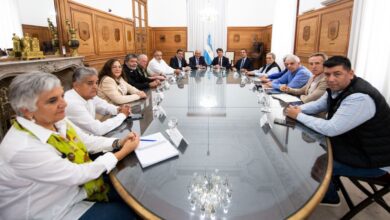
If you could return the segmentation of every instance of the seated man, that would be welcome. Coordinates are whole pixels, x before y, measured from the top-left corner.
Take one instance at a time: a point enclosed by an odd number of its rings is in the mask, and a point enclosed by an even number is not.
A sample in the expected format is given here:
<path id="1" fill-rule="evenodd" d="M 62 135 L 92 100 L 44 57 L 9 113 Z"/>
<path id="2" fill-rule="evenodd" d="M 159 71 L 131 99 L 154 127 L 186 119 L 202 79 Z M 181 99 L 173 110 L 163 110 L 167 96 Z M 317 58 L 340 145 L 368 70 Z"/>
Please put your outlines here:
<path id="1" fill-rule="evenodd" d="M 272 81 L 272 88 L 279 90 L 280 90 L 280 88 L 287 85 L 288 87 L 293 88 L 300 88 L 304 86 L 307 82 L 311 75 L 310 71 L 305 68 L 306 67 L 301 66 L 299 57 L 295 55 L 287 55 L 286 58 L 285 63 L 287 64 L 286 68 L 288 69 L 287 73 L 278 79 Z M 263 86 L 270 88 L 268 83 Z"/>
<path id="2" fill-rule="evenodd" d="M 379 180 L 390 182 L 390 177 L 389 173 L 381 168 L 390 166 L 390 108 L 385 99 L 371 84 L 361 78 L 355 76 L 348 58 L 341 56 L 333 56 L 324 63 L 326 79 L 328 86 L 327 92 L 318 100 L 299 106 L 289 106 L 286 110 L 287 116 L 296 119 L 310 128 L 324 135 L 329 136 L 332 145 L 334 161 L 333 164 L 333 176 L 343 175 L 360 177 L 379 178 Z M 339 204 L 340 200 L 336 190 L 335 185 L 331 182 L 327 192 L 322 202 L 329 204 Z M 326 119 L 309 116 L 320 112 L 328 112 Z"/>
<path id="3" fill-rule="evenodd" d="M 157 79 L 154 80 L 149 78 L 142 73 L 142 72 L 138 71 L 137 66 L 138 66 L 137 62 L 138 58 L 135 54 L 127 54 L 125 58 L 123 68 L 122 70 L 127 79 L 126 79 L 129 84 L 135 87 L 140 90 L 145 90 L 151 88 L 156 88 L 159 84 L 160 86 L 160 81 Z"/>
<path id="4" fill-rule="evenodd" d="M 137 70 L 139 70 L 139 72 L 143 74 L 143 75 L 151 80 L 156 80 L 160 81 L 160 82 L 165 80 L 166 78 L 166 76 L 164 75 L 153 76 L 149 76 L 147 71 L 148 57 L 148 56 L 144 54 L 140 54 L 139 56 L 138 54 L 137 61 L 138 65 Z"/>
<path id="5" fill-rule="evenodd" d="M 294 95 L 299 96 L 303 103 L 314 101 L 321 97 L 325 92 L 327 88 L 326 77 L 325 78 L 323 63 L 326 61 L 327 57 L 324 53 L 314 53 L 308 59 L 310 71 L 313 73 L 313 76 L 309 79 L 307 83 L 304 87 L 297 89 L 291 88 L 287 86 L 282 86 L 280 90 Z"/>
<path id="6" fill-rule="evenodd" d="M 201 69 L 206 67 L 207 65 L 203 56 L 201 56 L 201 52 L 199 50 L 195 50 L 194 57 L 193 55 L 190 59 L 189 57 L 189 65 L 191 68 L 192 69 Z"/>
<path id="7" fill-rule="evenodd" d="M 170 66 L 174 69 L 182 71 L 181 70 L 187 71 L 190 70 L 190 66 L 189 68 L 188 65 L 185 59 L 184 58 L 184 51 L 182 49 L 178 49 L 175 56 L 170 59 Z"/>
<path id="8" fill-rule="evenodd" d="M 253 70 L 253 66 L 252 62 L 247 56 L 247 51 L 246 49 L 242 49 L 240 50 L 241 58 L 236 63 L 233 69 L 234 71 L 238 71 L 245 72 Z"/>
<path id="9" fill-rule="evenodd" d="M 268 74 L 263 74 L 265 75 L 260 76 L 261 81 L 266 84 L 267 84 L 266 87 L 272 88 L 272 81 L 280 78 L 288 72 L 288 70 L 286 67 L 285 69 L 279 72 L 272 73 Z M 283 61 L 285 68 L 287 65 L 286 60 L 286 56 L 284 58 L 283 56 Z"/>
<path id="10" fill-rule="evenodd" d="M 223 55 L 223 49 L 219 48 L 215 51 L 217 52 L 217 57 L 214 58 L 211 65 L 215 66 L 213 67 L 215 68 L 219 68 L 223 67 L 227 69 L 230 69 L 231 65 L 228 58 L 224 56 Z"/>
<path id="11" fill-rule="evenodd" d="M 154 54 L 154 58 L 149 62 L 147 69 L 149 76 L 162 76 L 166 74 L 174 74 L 172 73 L 178 74 L 182 71 L 177 69 L 176 70 L 169 66 L 168 65 L 162 58 L 162 53 L 160 50 L 156 50 L 153 54 Z"/>
<path id="12" fill-rule="evenodd" d="M 270 52 L 266 54 L 266 64 L 264 65 L 258 70 L 251 71 L 246 73 L 247 75 L 252 76 L 258 76 L 260 77 L 270 75 L 274 73 L 278 73 L 282 71 L 281 70 L 279 66 L 275 61 L 276 57 L 274 53 Z"/>
<path id="13" fill-rule="evenodd" d="M 123 122 L 130 113 L 130 107 L 126 105 L 119 107 L 108 103 L 104 100 L 97 96 L 97 90 L 98 76 L 96 70 L 92 68 L 80 67 L 75 70 L 73 77 L 73 89 L 69 90 L 65 93 L 64 98 L 68 104 L 67 108 L 65 109 L 66 117 L 70 120 L 84 131 L 90 134 L 97 135 L 103 135 L 117 127 Z M 102 122 L 96 119 L 95 119 L 96 113 L 103 115 L 117 115 Z"/>

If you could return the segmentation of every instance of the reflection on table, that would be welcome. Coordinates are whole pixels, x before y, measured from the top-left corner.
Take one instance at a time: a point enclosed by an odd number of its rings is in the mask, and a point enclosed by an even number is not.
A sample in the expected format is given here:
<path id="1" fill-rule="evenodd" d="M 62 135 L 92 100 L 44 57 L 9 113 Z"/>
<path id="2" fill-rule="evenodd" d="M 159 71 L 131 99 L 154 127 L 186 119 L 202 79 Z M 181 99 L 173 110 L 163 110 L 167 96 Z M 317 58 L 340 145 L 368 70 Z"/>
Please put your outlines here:
<path id="1" fill-rule="evenodd" d="M 144 120 L 127 122 L 110 134 L 118 137 L 125 134 L 124 129 L 131 129 L 145 135 L 161 132 L 168 139 L 166 132 L 169 117 L 178 118 L 178 128 L 188 142 L 187 146 L 179 149 L 180 155 L 142 170 L 134 153 L 121 162 L 111 175 L 116 187 L 135 209 L 148 217 L 157 217 L 165 219 L 213 219 L 285 219 L 306 208 L 304 216 L 309 213 L 320 200 L 327 187 L 331 163 L 324 137 L 299 124 L 292 128 L 274 124 L 272 119 L 283 117 L 281 103 L 271 98 L 270 105 L 270 113 L 262 112 L 258 99 L 259 91 L 251 79 L 229 72 L 214 72 L 208 71 L 195 71 L 172 80 L 169 89 L 163 90 L 164 98 L 160 104 L 167 116 L 163 118 L 153 116 L 153 96 L 162 91 L 152 91 L 147 101 L 140 101 L 133 109 L 133 113 L 144 113 Z M 231 197 L 224 196 L 223 192 L 211 194 L 218 184 L 218 189 L 222 188 L 231 190 Z M 260 126 L 261 117 L 267 117 L 268 124 Z M 198 192 L 196 199 L 192 194 Z M 179 82 L 183 84 L 179 86 L 174 85 Z M 229 186 L 224 188 L 226 180 Z M 201 181 L 206 181 L 203 188 Z M 326 159 L 317 160 L 321 156 Z M 195 201 L 201 205 L 194 205 Z M 225 199 L 229 198 L 228 205 Z"/>

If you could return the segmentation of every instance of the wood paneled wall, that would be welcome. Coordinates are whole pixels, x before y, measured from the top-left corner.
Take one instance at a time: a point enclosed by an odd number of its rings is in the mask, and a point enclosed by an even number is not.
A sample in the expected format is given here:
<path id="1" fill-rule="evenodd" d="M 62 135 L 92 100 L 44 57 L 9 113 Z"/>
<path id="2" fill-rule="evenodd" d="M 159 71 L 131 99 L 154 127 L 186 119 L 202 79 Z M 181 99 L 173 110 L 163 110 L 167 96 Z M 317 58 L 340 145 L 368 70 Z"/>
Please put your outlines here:
<path id="1" fill-rule="evenodd" d="M 227 32 L 227 51 L 235 51 L 235 62 L 240 59 L 240 50 L 243 48 L 247 49 L 249 58 L 252 50 L 253 45 L 254 41 L 264 42 L 264 48 L 265 50 L 263 58 L 260 62 L 255 62 L 255 67 L 259 67 L 264 62 L 265 54 L 270 51 L 272 35 L 272 25 L 262 27 L 228 27 Z"/>
<path id="2" fill-rule="evenodd" d="M 63 44 L 65 45 L 68 39 L 67 29 L 65 25 L 65 19 L 69 19 L 73 27 L 77 29 L 77 38 L 79 39 L 80 45 L 78 50 L 80 55 L 85 56 L 84 63 L 89 66 L 94 67 L 99 71 L 104 64 L 108 59 L 116 57 L 122 60 L 127 53 L 132 53 L 135 51 L 134 36 L 134 26 L 133 21 L 117 16 L 68 0 L 57 0 L 56 3 L 60 11 L 59 15 L 61 22 L 59 29 L 61 39 Z"/>
<path id="3" fill-rule="evenodd" d="M 348 51 L 349 40 L 351 25 L 353 0 L 343 0 L 339 2 L 314 11 L 309 12 L 299 16 L 297 21 L 296 42 L 295 54 L 299 56 L 303 65 L 307 65 L 308 56 L 313 53 L 318 51 L 326 53 L 328 56 L 339 55 L 347 55 Z"/>
<path id="4" fill-rule="evenodd" d="M 22 24 L 22 29 L 24 34 L 29 32 L 29 36 L 32 37 L 36 37 L 39 39 L 41 51 L 43 48 L 43 42 L 47 42 L 49 43 L 51 42 L 51 38 L 49 30 L 47 26 L 39 26 L 24 24 Z M 22 37 L 21 35 L 20 37 Z"/>
<path id="5" fill-rule="evenodd" d="M 187 52 L 187 27 L 149 27 L 150 45 L 150 52 L 149 57 L 152 58 L 152 52 L 155 50 L 159 50 L 163 51 L 163 59 L 169 64 L 170 58 L 176 54 L 177 49 L 182 49 Z"/>

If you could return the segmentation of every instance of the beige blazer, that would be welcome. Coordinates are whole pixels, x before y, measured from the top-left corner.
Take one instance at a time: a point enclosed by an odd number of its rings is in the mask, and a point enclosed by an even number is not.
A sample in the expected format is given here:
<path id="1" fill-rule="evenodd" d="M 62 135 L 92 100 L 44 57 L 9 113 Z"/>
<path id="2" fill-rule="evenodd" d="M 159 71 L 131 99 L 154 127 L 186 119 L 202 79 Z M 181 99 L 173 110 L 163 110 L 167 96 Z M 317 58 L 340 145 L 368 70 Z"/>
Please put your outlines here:
<path id="1" fill-rule="evenodd" d="M 305 103 L 317 100 L 318 99 L 324 94 L 327 88 L 327 84 L 325 75 L 323 73 L 314 79 L 313 75 L 308 81 L 306 85 L 301 88 L 296 89 L 290 88 L 289 87 L 287 93 L 293 94 L 298 96 L 299 94 L 301 100 Z M 316 82 L 317 83 L 313 83 L 315 79 Z"/>
<path id="2" fill-rule="evenodd" d="M 119 81 L 119 86 L 118 83 L 111 77 L 105 76 L 100 83 L 98 89 L 98 96 L 103 99 L 104 99 L 110 103 L 117 105 L 119 105 L 131 102 L 140 99 L 140 96 L 136 94 L 140 91 L 136 88 L 130 85 L 121 77 Z"/>

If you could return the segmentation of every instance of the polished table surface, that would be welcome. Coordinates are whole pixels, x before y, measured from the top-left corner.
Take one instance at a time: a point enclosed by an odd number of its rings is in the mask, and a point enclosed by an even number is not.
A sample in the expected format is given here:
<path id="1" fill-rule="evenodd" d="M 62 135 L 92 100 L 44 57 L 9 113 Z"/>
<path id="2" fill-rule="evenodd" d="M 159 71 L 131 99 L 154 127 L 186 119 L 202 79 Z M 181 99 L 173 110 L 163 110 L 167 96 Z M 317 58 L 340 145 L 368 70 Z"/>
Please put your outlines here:
<path id="1" fill-rule="evenodd" d="M 231 72 L 194 71 L 176 79 L 176 83 L 171 80 L 169 88 L 164 90 L 164 98 L 160 105 L 166 111 L 166 119 L 154 116 L 152 107 L 156 100 L 156 90 L 149 93 L 148 99 L 133 105 L 133 112 L 142 112 L 145 118 L 139 121 L 127 122 L 110 134 L 119 137 L 125 134 L 129 128 L 144 135 L 160 132 L 167 138 L 168 120 L 173 117 L 178 118 L 178 128 L 188 142 L 188 146 L 180 146 L 178 156 L 146 168 L 141 167 L 134 153 L 119 163 L 111 176 L 119 183 L 121 189 L 140 205 L 133 208 L 143 207 L 147 212 L 164 219 L 210 219 L 209 215 L 203 216 L 198 206 L 194 211 L 190 205 L 188 187 L 195 173 L 202 175 L 210 175 L 217 169 L 220 176 L 228 179 L 233 194 L 226 214 L 217 206 L 215 215 L 216 219 L 283 219 L 293 216 L 313 199 L 322 187 L 323 194 L 327 186 L 324 180 L 327 172 L 329 178 L 329 163 L 331 156 L 327 154 L 327 145 L 324 137 L 297 123 L 294 128 L 273 124 L 274 117 L 283 118 L 281 104 L 278 100 L 271 99 L 270 113 L 262 112 L 258 91 L 251 80 Z M 260 126 L 260 118 L 266 113 L 270 125 Z M 313 204 L 319 204 L 316 200 Z"/>

